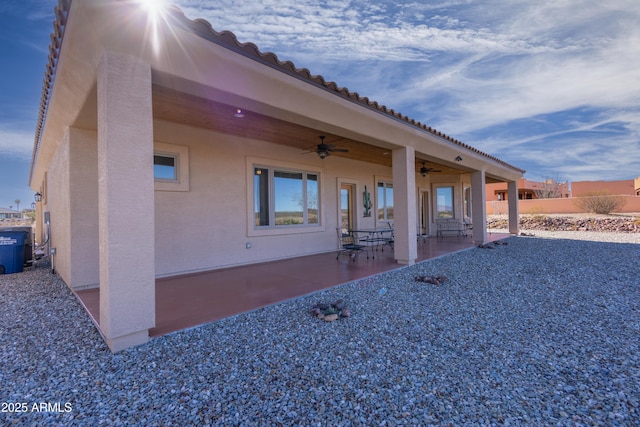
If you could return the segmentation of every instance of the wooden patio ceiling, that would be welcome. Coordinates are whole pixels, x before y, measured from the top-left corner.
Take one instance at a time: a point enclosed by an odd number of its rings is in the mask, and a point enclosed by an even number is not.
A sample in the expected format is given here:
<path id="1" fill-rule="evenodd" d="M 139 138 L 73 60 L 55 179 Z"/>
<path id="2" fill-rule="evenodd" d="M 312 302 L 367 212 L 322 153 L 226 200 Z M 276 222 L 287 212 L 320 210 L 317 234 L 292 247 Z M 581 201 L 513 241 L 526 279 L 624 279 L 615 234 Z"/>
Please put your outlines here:
<path id="1" fill-rule="evenodd" d="M 342 157 L 391 167 L 392 159 L 390 150 L 296 124 L 248 110 L 242 110 L 243 118 L 236 118 L 237 107 L 159 85 L 153 84 L 153 107 L 154 117 L 171 122 L 183 123 L 196 127 L 214 130 L 225 133 L 292 147 L 304 151 L 313 151 L 320 142 L 319 135 L 326 135 L 325 142 L 339 148 L 349 149 L 348 153 L 332 152 L 331 156 Z M 430 173 L 455 174 L 466 173 L 467 171 L 435 162 L 425 156 L 416 155 L 416 174 L 425 162 L 426 167 L 438 170 Z"/>

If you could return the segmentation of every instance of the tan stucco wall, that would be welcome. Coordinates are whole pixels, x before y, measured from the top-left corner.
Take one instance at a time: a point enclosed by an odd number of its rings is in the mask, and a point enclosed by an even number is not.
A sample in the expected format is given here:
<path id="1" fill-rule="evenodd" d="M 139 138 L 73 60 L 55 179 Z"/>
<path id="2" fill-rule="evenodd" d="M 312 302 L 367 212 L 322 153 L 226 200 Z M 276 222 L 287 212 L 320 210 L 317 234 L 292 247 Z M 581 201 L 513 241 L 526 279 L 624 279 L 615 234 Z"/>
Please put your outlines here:
<path id="1" fill-rule="evenodd" d="M 391 178 L 391 168 L 343 159 L 336 156 L 321 160 L 313 153 L 304 154 L 299 150 L 219 133 L 165 122 L 155 122 L 156 142 L 189 146 L 190 164 L 190 190 L 186 192 L 155 191 L 156 229 L 156 275 L 161 276 L 335 250 L 337 243 L 335 231 L 338 224 L 338 182 L 343 181 L 357 184 L 355 196 L 358 228 L 371 228 L 376 226 L 375 217 L 363 218 L 361 199 L 365 184 L 375 198 L 375 177 Z M 258 162 L 297 169 L 318 170 L 321 175 L 321 226 L 275 230 L 272 234 L 255 232 L 248 220 L 248 213 L 253 207 L 253 194 L 248 192 L 247 182 L 253 162 Z M 251 243 L 251 249 L 246 248 L 246 243 Z"/>
<path id="2" fill-rule="evenodd" d="M 69 221 L 70 235 L 70 254 L 73 266 L 70 277 L 69 285 L 75 289 L 93 288 L 99 286 L 99 251 L 97 218 L 98 214 L 98 192 L 97 151 L 97 132 L 72 128 L 69 131 L 70 161 L 70 187 L 69 191 L 70 199 L 69 203 L 70 209 Z"/>
<path id="3" fill-rule="evenodd" d="M 567 198 L 563 199 L 550 199 L 518 200 L 519 210 L 521 214 L 561 213 L 581 213 L 580 209 L 576 206 L 575 198 Z M 615 212 L 628 213 L 635 213 L 640 212 L 640 197 L 634 196 L 620 196 L 625 199 L 625 203 L 623 207 Z M 500 214 L 507 214 L 507 201 L 492 201 L 487 203 L 487 215 Z"/>
<path id="4" fill-rule="evenodd" d="M 622 180 L 618 181 L 576 181 L 571 183 L 571 189 L 572 197 L 579 197 L 585 193 L 596 192 L 607 192 L 616 195 L 635 195 L 634 180 Z"/>
<path id="5" fill-rule="evenodd" d="M 338 225 L 338 190 L 340 181 L 356 184 L 356 219 L 358 228 L 373 228 L 387 225 L 376 221 L 375 213 L 376 179 L 381 178 L 392 180 L 391 168 L 343 159 L 335 156 L 320 161 L 314 153 L 302 154 L 299 150 L 171 123 L 156 121 L 154 125 L 155 141 L 189 147 L 189 191 L 155 191 L 156 273 L 157 277 L 336 250 L 335 229 Z M 71 129 L 59 146 L 48 173 L 48 185 L 53 189 L 43 209 L 51 212 L 52 245 L 57 249 L 56 270 L 69 286 L 78 289 L 99 286 L 97 174 L 97 134 L 93 131 Z M 290 230 L 277 235 L 256 236 L 246 217 L 253 201 L 252 195 L 247 196 L 247 176 L 253 161 L 293 168 L 317 170 L 321 173 L 321 227 L 314 229 Z M 464 217 L 462 200 L 464 188 L 470 186 L 470 176 L 431 175 L 424 177 L 417 174 L 416 181 L 417 190 L 428 190 L 431 197 L 429 209 L 431 233 L 435 235 L 433 200 L 437 186 L 453 186 L 456 218 Z M 373 197 L 374 207 L 372 216 L 364 219 L 361 201 L 365 184 Z M 75 165 L 70 173 L 69 162 Z M 421 216 L 418 207 L 417 222 Z M 133 238 L 129 244 L 137 245 Z M 251 250 L 245 247 L 251 242 Z"/>
<path id="6" fill-rule="evenodd" d="M 76 129 L 68 129 L 58 147 L 50 165 L 47 176 L 47 198 L 42 210 L 50 212 L 50 244 L 56 251 L 54 258 L 55 270 L 68 285 L 75 289 L 98 287 L 98 249 L 97 214 L 98 210 L 97 195 L 97 153 L 95 132 Z"/>
<path id="7" fill-rule="evenodd" d="M 56 254 L 53 258 L 55 270 L 67 284 L 71 284 L 71 259 L 70 255 L 71 249 L 69 221 L 70 213 L 69 186 L 69 135 L 67 131 L 53 156 L 47 172 L 47 192 L 46 203 L 43 203 L 43 211 L 50 213 L 50 248 L 55 248 Z"/>
<path id="8" fill-rule="evenodd" d="M 299 150 L 172 123 L 156 121 L 154 126 L 155 142 L 189 147 L 189 191 L 155 191 L 156 254 L 156 277 L 336 250 L 337 241 L 335 231 L 338 224 L 338 195 L 339 181 L 356 184 L 356 219 L 358 228 L 372 228 L 386 224 L 376 224 L 375 211 L 376 178 L 392 179 L 392 168 L 330 156 L 322 161 L 313 153 L 304 154 Z M 253 204 L 252 185 L 247 185 L 251 175 L 251 166 L 254 162 L 296 169 L 318 170 L 321 175 L 321 226 L 278 230 L 264 233 L 256 232 L 248 220 Z M 470 185 L 469 175 L 453 176 L 432 174 L 427 177 L 417 176 L 415 183 L 421 189 L 429 189 L 432 199 L 437 185 L 450 185 L 454 187 L 456 218 L 463 218 L 463 188 Z M 363 218 L 362 195 L 365 184 L 374 199 L 373 217 Z M 433 209 L 430 205 L 430 217 L 433 225 Z M 245 248 L 247 243 L 252 244 L 250 249 Z"/>

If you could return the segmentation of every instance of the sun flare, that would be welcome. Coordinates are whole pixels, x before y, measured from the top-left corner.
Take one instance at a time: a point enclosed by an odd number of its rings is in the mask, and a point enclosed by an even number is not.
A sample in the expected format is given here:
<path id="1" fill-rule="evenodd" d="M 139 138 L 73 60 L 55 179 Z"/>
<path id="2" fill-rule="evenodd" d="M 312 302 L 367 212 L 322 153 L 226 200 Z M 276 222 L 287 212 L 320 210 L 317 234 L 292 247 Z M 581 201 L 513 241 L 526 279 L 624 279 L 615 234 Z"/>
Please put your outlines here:
<path id="1" fill-rule="evenodd" d="M 162 9 L 166 4 L 167 3 L 163 0 L 138 0 L 139 3 L 151 14 L 155 16 L 159 15 L 160 14 Z"/>
<path id="2" fill-rule="evenodd" d="M 149 18 L 149 23 L 150 25 L 148 29 L 150 36 L 152 45 L 155 52 L 159 52 L 160 44 L 158 33 L 158 22 L 163 16 L 163 11 L 166 5 L 165 0 L 137 0 L 143 8 L 147 11 Z"/>

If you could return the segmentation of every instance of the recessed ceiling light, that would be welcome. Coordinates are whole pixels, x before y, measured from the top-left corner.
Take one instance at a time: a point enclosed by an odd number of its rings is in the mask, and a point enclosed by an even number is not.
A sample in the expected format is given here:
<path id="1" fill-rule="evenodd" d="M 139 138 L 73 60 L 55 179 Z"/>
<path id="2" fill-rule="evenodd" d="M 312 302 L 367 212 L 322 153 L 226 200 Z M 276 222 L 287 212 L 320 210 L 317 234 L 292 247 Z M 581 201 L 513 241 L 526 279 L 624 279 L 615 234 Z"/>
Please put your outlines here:
<path id="1" fill-rule="evenodd" d="M 244 118 L 245 116 L 243 110 L 238 108 L 236 111 L 236 114 L 235 112 L 234 117 L 239 118 Z"/>

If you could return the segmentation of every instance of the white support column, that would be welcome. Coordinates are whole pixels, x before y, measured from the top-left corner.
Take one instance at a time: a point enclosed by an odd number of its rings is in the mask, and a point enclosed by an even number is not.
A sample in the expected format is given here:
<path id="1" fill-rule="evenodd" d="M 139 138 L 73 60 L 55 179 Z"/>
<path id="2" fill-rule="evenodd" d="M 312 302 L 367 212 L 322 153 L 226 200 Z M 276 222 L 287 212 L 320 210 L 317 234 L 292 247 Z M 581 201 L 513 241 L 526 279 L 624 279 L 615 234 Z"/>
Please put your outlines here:
<path id="1" fill-rule="evenodd" d="M 396 261 L 400 264 L 406 264 L 410 265 L 414 264 L 417 257 L 416 212 L 416 189 L 415 166 L 415 151 L 411 146 L 393 150 L 392 155 L 394 214 L 394 254 Z"/>
<path id="2" fill-rule="evenodd" d="M 487 241 L 487 229 L 486 216 L 486 197 L 485 186 L 486 180 L 484 171 L 476 171 L 471 174 L 472 198 L 472 212 L 473 234 L 473 239 L 476 244 L 485 244 Z"/>
<path id="3" fill-rule="evenodd" d="M 518 205 L 519 207 L 518 198 L 518 181 L 508 181 L 508 192 L 507 194 L 509 218 L 508 216 L 509 232 L 512 234 L 519 235 L 519 216 Z"/>
<path id="4" fill-rule="evenodd" d="M 98 181 L 100 268 L 100 328 L 112 352 L 148 342 L 148 329 L 155 326 L 154 184 L 153 169 L 153 140 L 151 70 L 149 65 L 132 56 L 110 52 L 105 52 L 98 66 L 97 83 L 98 105 Z"/>

